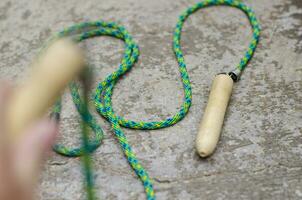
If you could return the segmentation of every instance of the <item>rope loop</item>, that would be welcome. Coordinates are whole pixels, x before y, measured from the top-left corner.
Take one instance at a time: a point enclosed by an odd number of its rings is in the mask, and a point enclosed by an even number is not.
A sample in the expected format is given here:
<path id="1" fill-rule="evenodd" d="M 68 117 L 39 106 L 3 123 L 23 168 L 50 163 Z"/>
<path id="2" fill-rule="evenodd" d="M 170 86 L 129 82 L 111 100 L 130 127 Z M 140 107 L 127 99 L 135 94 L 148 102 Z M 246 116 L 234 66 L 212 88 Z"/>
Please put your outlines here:
<path id="1" fill-rule="evenodd" d="M 55 35 L 54 38 L 67 37 L 72 37 L 75 41 L 80 42 L 86 39 L 103 35 L 110 36 L 123 40 L 125 43 L 125 51 L 121 63 L 116 71 L 106 77 L 103 81 L 99 83 L 94 93 L 93 102 L 98 113 L 110 122 L 116 137 L 129 163 L 143 184 L 148 200 L 155 200 L 155 195 L 153 187 L 153 183 L 147 172 L 139 162 L 126 137 L 121 127 L 134 129 L 151 130 L 163 128 L 171 126 L 175 124 L 184 118 L 188 112 L 192 102 L 192 92 L 190 80 L 187 70 L 184 56 L 180 44 L 183 25 L 187 18 L 193 13 L 202 8 L 211 6 L 224 5 L 234 7 L 243 11 L 249 19 L 253 33 L 252 40 L 246 52 L 240 62 L 237 66 L 237 70 L 243 71 L 252 57 L 258 43 L 260 34 L 260 27 L 253 10 L 238 0 L 204 0 L 189 8 L 181 14 L 175 28 L 173 39 L 173 50 L 179 66 L 180 78 L 182 82 L 184 91 L 184 100 L 179 111 L 174 115 L 162 121 L 152 121 L 150 122 L 129 120 L 115 113 L 112 104 L 112 96 L 114 87 L 118 79 L 125 75 L 134 65 L 137 61 L 139 56 L 139 49 L 137 44 L 124 27 L 112 22 L 99 21 L 79 23 L 63 30 Z M 94 138 L 90 140 L 89 151 L 93 152 L 99 147 L 104 137 L 104 134 L 102 129 L 90 112 L 84 114 L 83 107 L 83 101 L 79 93 L 79 87 L 76 83 L 72 82 L 69 87 L 71 92 L 73 101 L 84 122 L 88 124 L 94 134 Z M 63 145 L 57 144 L 53 147 L 56 152 L 65 156 L 74 157 L 81 156 L 84 150 L 83 147 L 69 148 Z M 59 99 L 53 110 L 54 115 L 59 117 L 61 110 L 61 102 Z"/>

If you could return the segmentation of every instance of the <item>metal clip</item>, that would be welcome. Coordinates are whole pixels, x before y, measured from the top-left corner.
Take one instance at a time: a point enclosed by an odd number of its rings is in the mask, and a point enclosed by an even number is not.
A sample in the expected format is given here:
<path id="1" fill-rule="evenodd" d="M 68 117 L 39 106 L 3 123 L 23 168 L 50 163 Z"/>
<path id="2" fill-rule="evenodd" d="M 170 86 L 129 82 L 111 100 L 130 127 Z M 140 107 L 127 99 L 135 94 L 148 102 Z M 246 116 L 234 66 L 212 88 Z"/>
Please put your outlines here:
<path id="1" fill-rule="evenodd" d="M 237 69 L 236 69 L 232 71 L 227 74 L 232 78 L 234 82 L 238 82 L 240 79 L 241 74 L 241 70 Z"/>

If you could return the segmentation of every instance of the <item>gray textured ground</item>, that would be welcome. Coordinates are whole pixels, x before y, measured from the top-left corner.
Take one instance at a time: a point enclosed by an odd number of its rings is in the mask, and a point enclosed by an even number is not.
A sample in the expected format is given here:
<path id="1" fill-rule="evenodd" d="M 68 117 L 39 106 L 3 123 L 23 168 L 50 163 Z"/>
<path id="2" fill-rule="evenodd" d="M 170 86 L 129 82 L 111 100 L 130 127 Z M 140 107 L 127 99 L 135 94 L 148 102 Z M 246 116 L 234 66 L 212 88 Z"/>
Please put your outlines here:
<path id="1" fill-rule="evenodd" d="M 185 25 L 182 43 L 193 87 L 193 106 L 185 119 L 173 127 L 155 131 L 141 131 L 125 130 L 130 142 L 142 163 L 154 179 L 158 199 L 302 199 L 302 61 L 302 0 L 244 0 L 255 10 L 263 29 L 261 41 L 254 58 L 246 70 L 241 81 L 235 87 L 218 150 L 213 156 L 205 160 L 198 158 L 193 147 L 195 136 L 207 99 L 211 80 L 216 73 L 232 69 L 238 62 L 248 44 L 251 35 L 247 20 L 241 12 L 234 9 L 224 7 L 205 9 L 192 16 Z M 79 1 L 69 0 L 0 0 L 0 76 L 21 80 L 25 77 L 30 62 L 40 46 L 50 34 L 76 22 L 100 19 L 117 21 L 124 25 L 140 44 L 141 54 L 139 63 L 118 85 L 113 98 L 115 108 L 118 113 L 129 118 L 149 120 L 162 119 L 175 113 L 180 106 L 183 96 L 177 65 L 171 49 L 172 33 L 179 13 L 193 4 L 195 0 L 101 0 Z M 94 155 L 97 188 L 97 192 L 101 199 L 144 199 L 143 187 L 129 167 L 107 123 L 100 119 L 107 135 L 103 144 Z M 40 186 L 39 193 L 42 200 L 72 200 L 85 199 L 82 188 L 80 163 L 78 159 L 69 159 L 53 154 L 46 166 Z M 107 37 L 85 42 L 91 62 L 95 67 L 96 81 L 102 79 L 118 65 L 123 51 L 123 43 Z M 64 143 L 71 146 L 78 143 L 77 121 L 78 117 L 68 95 L 66 95 L 62 130 L 64 130 Z"/>

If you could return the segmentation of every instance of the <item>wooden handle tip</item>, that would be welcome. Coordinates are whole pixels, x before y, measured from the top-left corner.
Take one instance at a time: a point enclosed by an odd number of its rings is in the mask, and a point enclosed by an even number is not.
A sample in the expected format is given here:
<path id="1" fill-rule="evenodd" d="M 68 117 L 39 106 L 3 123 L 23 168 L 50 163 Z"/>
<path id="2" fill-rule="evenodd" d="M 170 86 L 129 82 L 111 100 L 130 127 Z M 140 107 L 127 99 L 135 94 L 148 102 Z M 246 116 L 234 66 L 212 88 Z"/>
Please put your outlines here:
<path id="1" fill-rule="evenodd" d="M 213 82 L 207 106 L 202 120 L 200 126 L 196 141 L 196 149 L 199 155 L 204 158 L 210 156 L 214 152 L 216 147 L 219 140 L 220 135 L 224 119 L 225 114 L 227 107 L 231 94 L 233 85 L 233 81 L 230 76 L 225 74 L 221 74 L 216 76 Z"/>

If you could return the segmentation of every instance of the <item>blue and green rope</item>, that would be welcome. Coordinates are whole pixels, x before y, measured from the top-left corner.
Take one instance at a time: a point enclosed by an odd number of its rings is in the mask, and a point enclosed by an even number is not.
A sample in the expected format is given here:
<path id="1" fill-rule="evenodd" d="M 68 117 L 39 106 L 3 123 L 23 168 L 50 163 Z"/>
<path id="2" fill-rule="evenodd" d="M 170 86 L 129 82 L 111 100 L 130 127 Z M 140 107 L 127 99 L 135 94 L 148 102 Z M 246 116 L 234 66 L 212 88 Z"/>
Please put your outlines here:
<path id="1" fill-rule="evenodd" d="M 147 172 L 138 160 L 127 139 L 121 127 L 134 129 L 149 130 L 164 128 L 174 125 L 185 117 L 188 112 L 192 102 L 192 92 L 191 85 L 185 62 L 184 56 L 181 49 L 181 34 L 184 22 L 193 13 L 202 8 L 211 6 L 222 5 L 234 7 L 243 11 L 250 21 L 253 33 L 251 42 L 244 56 L 236 67 L 240 72 L 244 70 L 253 55 L 259 40 L 260 32 L 260 27 L 254 12 L 250 8 L 240 1 L 236 0 L 204 0 L 189 8 L 181 14 L 178 21 L 174 32 L 173 43 L 173 48 L 179 67 L 180 77 L 182 81 L 184 90 L 184 100 L 179 111 L 173 116 L 161 121 L 154 121 L 150 122 L 129 120 L 116 114 L 112 106 L 112 96 L 114 87 L 118 80 L 130 70 L 138 60 L 139 54 L 139 47 L 124 27 L 112 22 L 97 21 L 80 23 L 67 28 L 55 35 L 54 39 L 62 37 L 72 37 L 76 42 L 80 42 L 86 39 L 103 35 L 110 36 L 123 40 L 125 43 L 125 51 L 120 65 L 117 70 L 108 76 L 103 81 L 99 83 L 94 95 L 93 100 L 96 109 L 98 113 L 110 122 L 116 137 L 129 163 L 143 184 L 146 194 L 148 200 L 155 200 L 155 193 L 153 187 L 153 183 Z M 84 122 L 92 130 L 94 138 L 90 140 L 88 145 L 75 148 L 71 148 L 58 144 L 53 147 L 56 152 L 65 156 L 72 157 L 82 156 L 86 152 L 92 153 L 99 147 L 104 137 L 103 130 L 96 120 L 86 108 L 84 102 L 79 93 L 79 86 L 74 82 L 69 85 L 73 101 Z M 59 116 L 61 111 L 61 101 L 59 100 L 54 107 L 53 114 Z M 93 188 L 93 184 L 90 179 L 90 183 L 89 187 Z"/>

